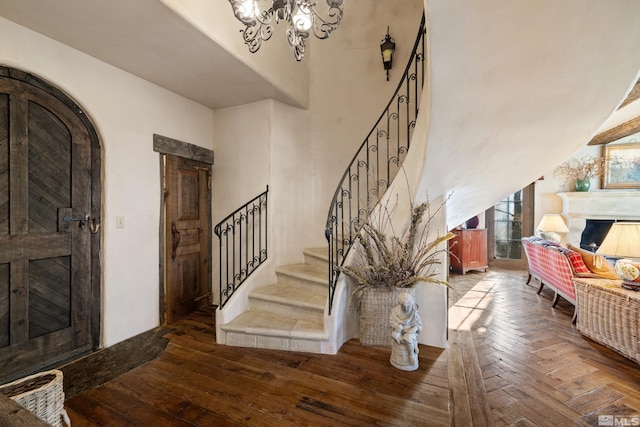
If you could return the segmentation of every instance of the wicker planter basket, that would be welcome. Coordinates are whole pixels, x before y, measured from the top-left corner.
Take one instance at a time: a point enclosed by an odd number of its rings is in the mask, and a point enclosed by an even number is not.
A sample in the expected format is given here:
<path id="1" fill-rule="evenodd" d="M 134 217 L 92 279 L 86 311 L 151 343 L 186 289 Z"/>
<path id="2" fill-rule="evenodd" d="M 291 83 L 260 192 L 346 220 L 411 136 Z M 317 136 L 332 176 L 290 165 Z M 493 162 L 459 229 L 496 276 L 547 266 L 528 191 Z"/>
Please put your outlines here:
<path id="1" fill-rule="evenodd" d="M 391 346 L 392 342 L 389 318 L 391 311 L 397 304 L 397 297 L 402 293 L 408 293 L 415 297 L 415 288 L 399 288 L 383 289 L 369 288 L 364 291 L 360 301 L 360 309 L 359 313 L 360 327 L 359 332 L 361 345 L 368 346 Z"/>
<path id="2" fill-rule="evenodd" d="M 71 425 L 69 418 L 64 408 L 63 375 L 61 371 L 57 370 L 51 370 L 32 375 L 0 386 L 0 392 L 13 400 L 36 415 L 42 420 L 50 424 L 55 427 L 63 427 L 63 421 L 67 427 Z"/>

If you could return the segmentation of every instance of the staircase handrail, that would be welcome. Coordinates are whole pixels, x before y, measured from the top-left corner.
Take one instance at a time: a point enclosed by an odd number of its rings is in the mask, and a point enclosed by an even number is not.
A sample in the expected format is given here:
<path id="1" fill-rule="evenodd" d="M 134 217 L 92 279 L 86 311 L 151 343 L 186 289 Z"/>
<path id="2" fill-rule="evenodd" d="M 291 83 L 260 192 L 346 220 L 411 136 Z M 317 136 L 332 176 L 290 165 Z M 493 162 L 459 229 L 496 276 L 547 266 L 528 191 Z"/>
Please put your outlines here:
<path id="1" fill-rule="evenodd" d="M 325 229 L 325 236 L 328 242 L 329 276 L 328 314 L 331 315 L 334 296 L 340 268 L 344 263 L 359 228 L 358 224 L 370 213 L 386 190 L 404 161 L 409 148 L 412 131 L 415 127 L 418 112 L 419 100 L 424 85 L 425 71 L 425 37 L 426 29 L 424 12 L 417 37 L 404 72 L 394 93 L 385 108 L 347 167 L 337 187 L 329 208 Z M 406 104 L 406 125 L 404 129 L 399 126 L 402 114 L 400 110 L 401 104 Z M 380 153 L 386 154 L 384 161 L 385 171 L 380 171 Z M 390 144 L 391 135 L 395 131 L 397 142 L 394 148 Z M 392 120 L 397 123 L 397 129 L 391 129 Z M 400 144 L 400 138 L 406 138 L 406 146 Z M 361 179 L 360 170 L 364 171 L 364 180 Z M 375 135 L 375 145 L 370 141 Z M 415 83 L 411 94 L 411 82 Z M 387 145 L 380 146 L 380 140 Z M 397 109 L 393 111 L 394 101 Z M 410 111 L 412 102 L 414 109 Z M 365 188 L 362 192 L 363 180 Z M 406 92 L 401 92 L 406 86 Z M 364 196 L 366 200 L 360 200 Z"/>
<path id="2" fill-rule="evenodd" d="M 220 265 L 219 274 L 220 308 L 221 310 L 235 292 L 244 282 L 268 257 L 268 242 L 267 215 L 269 186 L 267 185 L 265 191 L 244 204 L 226 217 L 213 228 L 219 240 L 219 255 Z"/>

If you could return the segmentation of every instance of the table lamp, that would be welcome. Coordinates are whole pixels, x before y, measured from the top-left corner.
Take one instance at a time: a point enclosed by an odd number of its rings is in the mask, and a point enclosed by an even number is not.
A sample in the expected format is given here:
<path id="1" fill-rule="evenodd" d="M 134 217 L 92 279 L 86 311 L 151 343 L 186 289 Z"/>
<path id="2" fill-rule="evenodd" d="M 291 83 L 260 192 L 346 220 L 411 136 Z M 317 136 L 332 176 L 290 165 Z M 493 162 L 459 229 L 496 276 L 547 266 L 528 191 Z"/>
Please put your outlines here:
<path id="1" fill-rule="evenodd" d="M 569 232 L 569 230 L 560 214 L 545 214 L 542 219 L 538 225 L 537 230 L 540 231 L 540 235 L 545 239 L 559 243 L 561 242 L 561 236 L 557 233 L 565 233 Z"/>
<path id="2" fill-rule="evenodd" d="M 622 286 L 628 289 L 636 290 L 640 290 L 640 222 L 615 222 L 611 227 L 603 242 L 597 251 L 599 254 L 619 258 L 623 258 L 616 261 L 615 266 L 616 274 L 621 278 L 623 282 Z"/>

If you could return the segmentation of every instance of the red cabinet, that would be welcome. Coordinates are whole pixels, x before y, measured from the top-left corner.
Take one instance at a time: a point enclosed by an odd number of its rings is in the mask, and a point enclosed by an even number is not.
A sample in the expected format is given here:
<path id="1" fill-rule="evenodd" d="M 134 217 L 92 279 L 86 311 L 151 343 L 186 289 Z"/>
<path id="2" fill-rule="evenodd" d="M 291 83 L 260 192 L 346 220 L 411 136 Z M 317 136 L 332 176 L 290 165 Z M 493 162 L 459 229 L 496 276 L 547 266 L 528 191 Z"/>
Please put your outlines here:
<path id="1" fill-rule="evenodd" d="M 488 267 L 487 248 L 487 229 L 462 229 L 460 230 L 453 230 L 456 236 L 449 241 L 450 261 L 450 265 L 452 270 L 465 274 L 470 270 L 482 269 L 486 271 Z"/>

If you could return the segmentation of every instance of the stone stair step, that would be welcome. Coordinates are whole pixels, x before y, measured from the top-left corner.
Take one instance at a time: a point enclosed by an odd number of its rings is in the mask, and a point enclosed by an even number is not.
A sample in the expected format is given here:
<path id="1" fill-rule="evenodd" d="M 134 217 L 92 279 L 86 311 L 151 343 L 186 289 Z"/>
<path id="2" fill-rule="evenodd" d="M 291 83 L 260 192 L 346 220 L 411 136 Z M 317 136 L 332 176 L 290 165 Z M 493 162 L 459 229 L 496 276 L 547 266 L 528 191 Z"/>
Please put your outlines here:
<path id="1" fill-rule="evenodd" d="M 311 288 L 308 290 L 311 292 L 319 293 L 321 288 L 328 289 L 328 269 L 313 265 L 301 263 L 302 264 L 295 264 L 287 265 L 276 268 L 277 283 L 300 287 L 303 289 Z"/>
<path id="2" fill-rule="evenodd" d="M 228 323 L 220 326 L 222 340 L 227 345 L 256 348 L 321 353 L 329 337 L 324 328 L 324 315 L 328 294 L 328 248 L 304 249 L 305 263 L 280 266 L 276 270 L 277 283 L 254 289 L 249 293 L 249 309 Z"/>
<path id="3" fill-rule="evenodd" d="M 322 323 L 295 319 L 257 310 L 249 310 L 227 324 L 220 326 L 225 333 L 225 343 L 228 345 L 246 347 L 293 351 L 320 353 L 322 348 L 322 341 L 329 339 Z"/>
<path id="4" fill-rule="evenodd" d="M 264 287 L 258 288 L 252 291 L 249 296 L 249 304 L 250 310 L 255 310 L 268 312 L 295 319 L 302 319 L 317 322 L 323 322 L 325 305 L 326 305 L 327 295 L 326 288 L 324 293 L 320 294 L 310 291 L 318 286 L 312 286 L 303 288 L 299 286 L 293 286 L 277 283 Z"/>
<path id="5" fill-rule="evenodd" d="M 328 247 L 321 247 L 319 248 L 308 248 L 303 251 L 305 263 L 319 267 L 325 269 L 328 273 L 328 264 L 329 260 L 328 255 Z"/>

